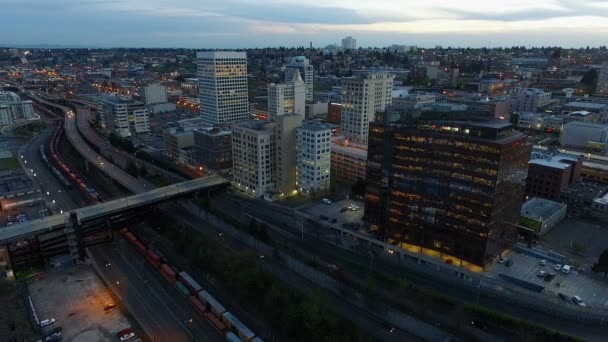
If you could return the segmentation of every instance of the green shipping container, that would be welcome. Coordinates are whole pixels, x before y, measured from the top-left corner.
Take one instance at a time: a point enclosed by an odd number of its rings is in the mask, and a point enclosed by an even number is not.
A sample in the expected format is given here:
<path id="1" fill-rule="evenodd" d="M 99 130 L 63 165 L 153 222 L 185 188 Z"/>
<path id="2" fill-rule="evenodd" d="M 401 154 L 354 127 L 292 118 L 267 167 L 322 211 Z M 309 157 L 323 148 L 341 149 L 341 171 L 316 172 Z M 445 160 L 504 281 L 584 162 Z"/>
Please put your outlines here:
<path id="1" fill-rule="evenodd" d="M 177 288 L 179 292 L 186 296 L 190 296 L 190 292 L 180 281 L 176 281 L 175 283 L 175 287 Z"/>

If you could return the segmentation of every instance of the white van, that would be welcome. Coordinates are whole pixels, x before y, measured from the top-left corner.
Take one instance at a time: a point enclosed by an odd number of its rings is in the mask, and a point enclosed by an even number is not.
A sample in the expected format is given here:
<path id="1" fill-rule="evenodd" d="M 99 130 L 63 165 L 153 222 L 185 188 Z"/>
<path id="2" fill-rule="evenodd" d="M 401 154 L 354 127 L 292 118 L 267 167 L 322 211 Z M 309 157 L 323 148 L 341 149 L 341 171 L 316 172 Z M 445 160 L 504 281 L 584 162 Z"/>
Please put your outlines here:
<path id="1" fill-rule="evenodd" d="M 571 266 L 567 265 L 564 265 L 561 270 L 563 272 L 561 273 L 568 274 L 570 272 Z"/>

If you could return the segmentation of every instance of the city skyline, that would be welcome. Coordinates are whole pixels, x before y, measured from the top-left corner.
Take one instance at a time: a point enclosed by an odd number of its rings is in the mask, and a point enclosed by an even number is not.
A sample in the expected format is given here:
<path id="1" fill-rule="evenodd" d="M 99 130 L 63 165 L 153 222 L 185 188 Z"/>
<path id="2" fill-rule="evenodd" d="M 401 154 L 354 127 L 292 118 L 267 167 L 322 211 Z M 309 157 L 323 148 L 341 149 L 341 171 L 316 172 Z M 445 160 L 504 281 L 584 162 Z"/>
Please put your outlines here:
<path id="1" fill-rule="evenodd" d="M 541 0 L 533 2 L 519 0 L 478 2 L 469 0 L 453 3 L 443 0 L 434 0 L 425 2 L 382 0 L 371 3 L 364 1 L 310 1 L 305 4 L 291 0 L 284 1 L 262 0 L 254 3 L 237 0 L 196 2 L 191 0 L 178 0 L 168 3 L 159 0 L 145 1 L 137 0 L 109 1 L 63 0 L 50 3 L 40 0 L 8 0 L 3 9 L 5 15 L 0 28 L 12 34 L 0 38 L 0 45 L 20 45 L 83 47 L 174 47 L 197 48 L 248 48 L 272 46 L 308 46 L 310 41 L 316 47 L 339 43 L 344 36 L 354 36 L 361 47 L 400 44 L 427 46 L 441 45 L 450 46 L 490 47 L 520 45 L 577 47 L 602 45 L 604 36 L 608 30 L 608 1 L 601 1 Z"/>

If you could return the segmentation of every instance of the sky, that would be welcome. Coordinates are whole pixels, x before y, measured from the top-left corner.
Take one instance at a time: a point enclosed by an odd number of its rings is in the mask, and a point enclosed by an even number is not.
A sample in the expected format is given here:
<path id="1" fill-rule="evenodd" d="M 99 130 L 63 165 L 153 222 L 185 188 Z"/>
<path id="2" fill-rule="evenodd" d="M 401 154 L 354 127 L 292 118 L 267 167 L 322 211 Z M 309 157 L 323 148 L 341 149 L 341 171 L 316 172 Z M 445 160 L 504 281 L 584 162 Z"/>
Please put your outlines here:
<path id="1" fill-rule="evenodd" d="M 0 0 L 0 45 L 50 45 L 96 47 L 174 47 L 197 48 L 245 48 L 287 46 L 308 46 L 311 42 L 317 47 L 340 43 L 341 37 L 352 36 L 357 39 L 357 46 L 385 46 L 396 44 L 432 47 L 437 45 L 462 47 L 533 46 L 553 46 L 574 47 L 607 45 L 608 35 L 608 0 L 29 0 Z"/>

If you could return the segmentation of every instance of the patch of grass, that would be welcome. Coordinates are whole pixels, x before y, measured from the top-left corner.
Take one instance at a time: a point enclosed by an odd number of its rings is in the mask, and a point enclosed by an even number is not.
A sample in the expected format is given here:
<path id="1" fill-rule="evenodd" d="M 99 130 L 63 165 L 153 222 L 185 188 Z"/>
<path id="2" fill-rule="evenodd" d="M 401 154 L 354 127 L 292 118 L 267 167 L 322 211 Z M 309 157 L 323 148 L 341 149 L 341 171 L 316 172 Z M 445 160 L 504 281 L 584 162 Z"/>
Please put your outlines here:
<path id="1" fill-rule="evenodd" d="M 10 157 L 8 158 L 4 158 L 0 159 L 0 171 L 6 171 L 15 169 L 19 167 L 19 163 L 15 157 Z"/>

